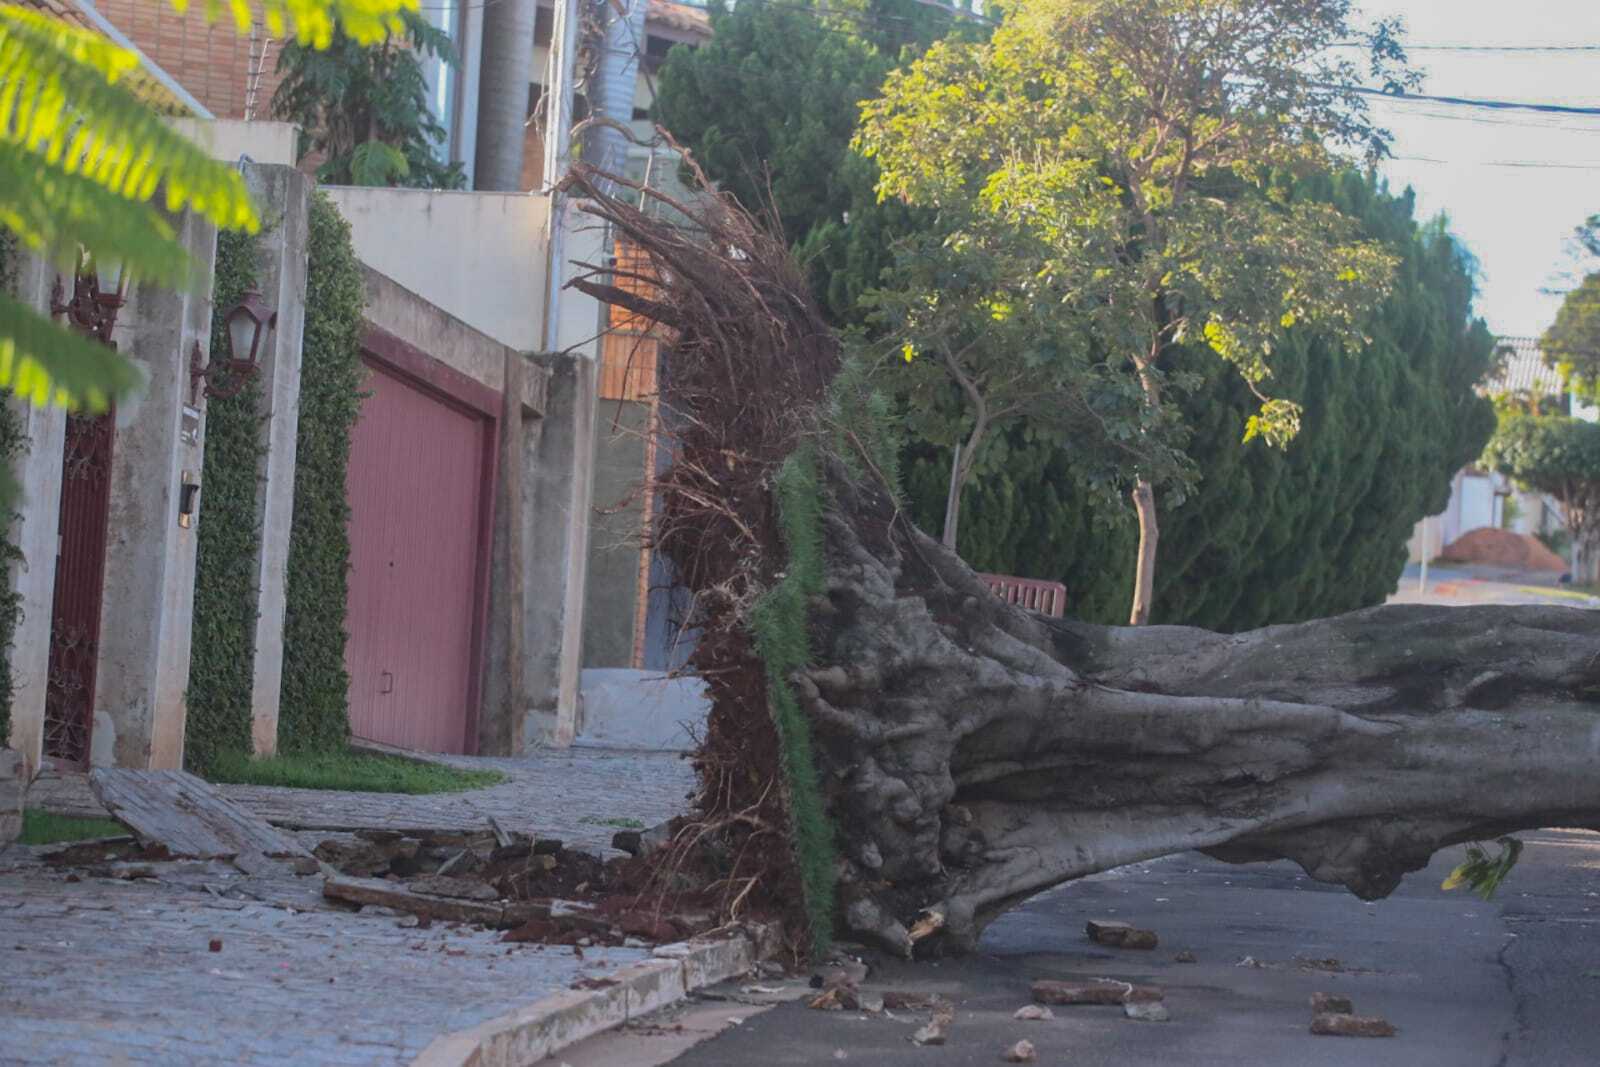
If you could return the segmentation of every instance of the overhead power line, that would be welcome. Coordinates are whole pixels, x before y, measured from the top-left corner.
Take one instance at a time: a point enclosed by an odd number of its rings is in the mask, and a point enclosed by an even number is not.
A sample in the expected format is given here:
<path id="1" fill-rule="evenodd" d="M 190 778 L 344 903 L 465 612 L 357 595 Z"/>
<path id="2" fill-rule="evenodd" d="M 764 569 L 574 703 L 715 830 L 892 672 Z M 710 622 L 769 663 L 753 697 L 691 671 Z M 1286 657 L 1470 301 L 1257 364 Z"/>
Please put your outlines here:
<path id="1" fill-rule="evenodd" d="M 1416 44 L 1400 41 L 1401 46 L 1408 52 L 1516 53 L 1600 52 L 1600 44 L 1524 45 L 1429 44 Z M 1364 49 L 1371 47 L 1365 42 L 1337 42 L 1331 47 Z"/>
<path id="2" fill-rule="evenodd" d="M 1431 95 L 1412 93 L 1396 94 L 1368 88 L 1347 88 L 1351 92 L 1360 95 L 1381 98 L 1388 101 L 1430 103 L 1497 110 L 1524 110 L 1552 114 L 1591 115 L 1600 116 L 1600 107 L 1564 105 Z M 1324 86 L 1328 88 L 1341 88 L 1334 86 Z"/>

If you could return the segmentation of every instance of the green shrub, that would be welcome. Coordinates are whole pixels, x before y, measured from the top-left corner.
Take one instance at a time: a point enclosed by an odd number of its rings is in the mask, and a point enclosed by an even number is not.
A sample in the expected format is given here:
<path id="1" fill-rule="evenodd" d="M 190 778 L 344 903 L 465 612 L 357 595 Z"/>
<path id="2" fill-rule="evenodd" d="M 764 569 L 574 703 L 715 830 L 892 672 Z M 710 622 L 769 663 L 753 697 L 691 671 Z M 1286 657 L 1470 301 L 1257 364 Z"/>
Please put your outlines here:
<path id="1" fill-rule="evenodd" d="M 0 584 L 0 746 L 4 746 L 9 735 L 10 711 L 14 687 L 9 652 L 22 616 L 21 597 L 6 584 Z M 10 403 L 11 392 L 0 389 L 0 466 L 9 467 L 27 450 L 27 441 L 21 418 Z M 15 281 L 16 245 L 14 235 L 0 232 L 0 291 L 12 291 Z M 24 560 L 20 549 L 9 537 L 10 523 L 9 519 L 0 525 L 0 571 Z M 0 475 L 9 479 L 11 474 Z"/>
<path id="2" fill-rule="evenodd" d="M 349 227 L 327 196 L 316 192 L 311 201 L 308 277 L 293 514 L 287 576 L 283 679 L 279 725 L 279 749 L 285 752 L 342 752 L 348 736 L 348 677 L 344 665 L 349 557 L 349 509 L 345 489 L 352 431 L 360 410 L 364 375 L 359 351 L 364 298 L 360 268 L 351 244 Z"/>
<path id="3" fill-rule="evenodd" d="M 259 383 L 252 377 L 238 396 L 206 399 L 205 446 L 198 530 L 192 651 L 188 685 L 184 760 L 189 769 L 204 776 L 222 753 L 251 751 L 251 705 L 254 650 L 253 640 L 258 604 L 256 564 L 261 541 L 257 499 L 258 467 L 263 449 Z M 227 352 L 229 343 L 225 313 L 259 280 L 260 238 L 237 231 L 218 233 L 214 275 L 211 353 Z"/>

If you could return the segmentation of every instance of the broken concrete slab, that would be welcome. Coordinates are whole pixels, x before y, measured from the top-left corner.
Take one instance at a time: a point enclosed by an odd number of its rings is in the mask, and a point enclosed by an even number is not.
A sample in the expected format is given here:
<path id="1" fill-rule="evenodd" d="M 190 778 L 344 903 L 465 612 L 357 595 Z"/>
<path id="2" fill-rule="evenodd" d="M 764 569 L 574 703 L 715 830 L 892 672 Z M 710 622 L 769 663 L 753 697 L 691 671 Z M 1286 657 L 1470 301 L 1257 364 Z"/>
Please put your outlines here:
<path id="1" fill-rule="evenodd" d="M 1125 1003 L 1159 1001 L 1165 997 L 1160 987 L 1139 985 L 1122 981 L 1103 979 L 1072 981 L 1041 979 L 1032 984 L 1032 996 L 1036 1003 L 1058 1005 L 1120 1005 Z"/>
<path id="2" fill-rule="evenodd" d="M 1386 1020 L 1376 1016 L 1361 1016 L 1343 1013 L 1326 1013 L 1314 1016 L 1310 1028 L 1312 1034 L 1327 1036 L 1365 1037 L 1378 1038 L 1395 1036 L 1397 1028 Z"/>
<path id="3" fill-rule="evenodd" d="M 295 840 L 224 798 L 212 785 L 184 771 L 95 768 L 89 775 L 89 788 L 116 820 L 129 827 L 144 844 L 162 846 L 172 858 L 225 859 L 249 874 L 267 874 L 287 867 L 278 861 L 309 858 L 311 854 Z"/>
<path id="4" fill-rule="evenodd" d="M 1089 920 L 1086 924 L 1086 931 L 1089 938 L 1096 943 L 1110 947 L 1147 950 L 1157 948 L 1159 940 L 1155 932 L 1135 927 L 1130 923 L 1113 920 Z"/>
<path id="5" fill-rule="evenodd" d="M 1006 1062 L 1013 1063 L 1031 1063 L 1037 1061 L 1037 1053 L 1033 1044 L 1026 1039 L 1018 1041 L 1007 1049 L 1001 1058 Z"/>
<path id="6" fill-rule="evenodd" d="M 1166 1006 L 1161 1001 L 1148 1000 L 1144 1001 L 1124 1001 L 1123 1010 L 1125 1017 L 1136 1021 L 1153 1022 L 1165 1022 L 1169 1020 L 1169 1015 Z"/>

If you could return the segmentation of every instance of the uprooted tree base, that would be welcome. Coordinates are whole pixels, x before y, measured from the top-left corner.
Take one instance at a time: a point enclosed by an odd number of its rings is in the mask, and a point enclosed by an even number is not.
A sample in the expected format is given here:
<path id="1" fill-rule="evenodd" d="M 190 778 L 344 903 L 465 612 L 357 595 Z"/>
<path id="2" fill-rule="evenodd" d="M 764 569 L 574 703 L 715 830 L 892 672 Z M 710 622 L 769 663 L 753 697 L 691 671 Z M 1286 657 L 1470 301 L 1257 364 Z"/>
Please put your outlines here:
<path id="1" fill-rule="evenodd" d="M 815 774 L 838 847 L 838 913 L 843 929 L 896 952 L 970 948 L 987 921 L 1031 893 L 1118 865 L 1196 848 L 1232 862 L 1292 858 L 1316 878 L 1380 898 L 1445 845 L 1543 825 L 1600 827 L 1600 612 L 1550 607 L 1390 607 L 1232 636 L 1174 627 L 1112 628 L 1041 618 L 1000 602 L 956 556 L 912 526 L 864 449 L 851 456 L 852 427 L 829 426 L 828 383 L 839 365 L 838 349 L 783 248 L 728 200 L 666 205 L 691 221 L 673 225 L 609 196 L 591 172 L 579 170 L 571 185 L 648 256 L 659 287 L 647 297 L 596 272 L 578 285 L 670 327 L 674 340 L 662 395 L 675 420 L 676 463 L 658 486 L 664 508 L 655 540 L 696 598 L 697 668 L 709 683 L 714 704 L 702 751 L 700 811 L 662 861 L 716 871 L 731 910 L 761 902 L 797 909 L 803 880 L 793 845 L 795 776 L 784 777 L 784 733 L 774 726 L 772 687 L 749 634 L 752 604 L 781 577 L 789 555 L 773 494 L 779 465 L 802 445 L 819 453 L 825 591 L 809 604 L 810 667 L 789 676 L 814 739 Z"/>

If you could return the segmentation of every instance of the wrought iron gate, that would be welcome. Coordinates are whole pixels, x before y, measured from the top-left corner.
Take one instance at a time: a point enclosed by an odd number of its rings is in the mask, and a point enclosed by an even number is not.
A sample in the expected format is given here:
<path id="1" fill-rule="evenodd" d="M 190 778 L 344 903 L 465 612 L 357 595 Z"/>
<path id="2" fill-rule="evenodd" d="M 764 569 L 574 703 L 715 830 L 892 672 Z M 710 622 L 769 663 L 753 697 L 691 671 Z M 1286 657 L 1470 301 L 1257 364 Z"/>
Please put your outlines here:
<path id="1" fill-rule="evenodd" d="M 59 545 L 54 584 L 52 628 L 45 715 L 44 752 L 62 763 L 85 765 L 89 759 L 107 536 L 114 416 L 109 413 L 100 415 L 70 415 L 67 420 L 61 487 Z"/>

